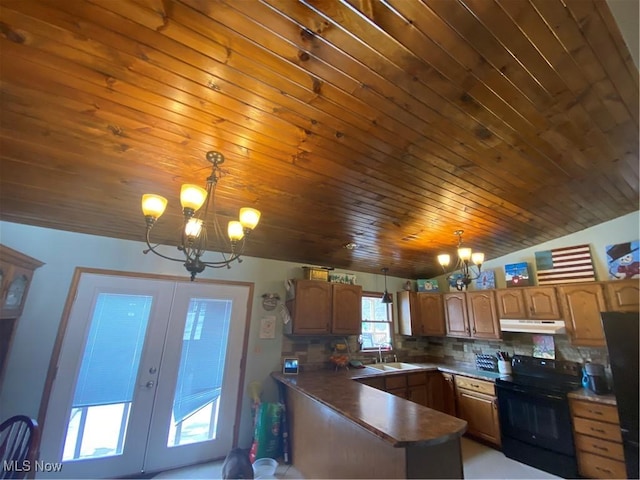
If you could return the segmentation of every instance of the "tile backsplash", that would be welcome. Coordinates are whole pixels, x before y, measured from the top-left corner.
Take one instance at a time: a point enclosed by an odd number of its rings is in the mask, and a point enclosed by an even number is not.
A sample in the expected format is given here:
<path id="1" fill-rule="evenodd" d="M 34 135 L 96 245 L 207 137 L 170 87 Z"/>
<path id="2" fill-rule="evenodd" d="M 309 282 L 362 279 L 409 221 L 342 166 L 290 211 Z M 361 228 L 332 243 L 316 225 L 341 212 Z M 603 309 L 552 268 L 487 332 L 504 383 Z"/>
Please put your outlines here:
<path id="1" fill-rule="evenodd" d="M 476 354 L 486 354 L 493 355 L 498 351 L 506 351 L 511 355 L 515 354 L 533 356 L 533 340 L 531 334 L 505 332 L 501 340 L 486 340 L 443 337 L 405 337 L 396 335 L 393 352 L 402 361 L 422 361 L 427 358 L 438 360 L 475 365 Z M 299 358 L 301 369 L 311 370 L 331 367 L 329 358 L 333 352 L 333 345 L 336 340 L 347 340 L 351 359 L 361 360 L 368 364 L 377 353 L 369 352 L 358 352 L 357 336 L 339 337 L 316 336 L 302 337 L 284 336 L 282 346 L 282 357 L 295 356 Z M 608 353 L 606 347 L 577 347 L 572 345 L 566 335 L 554 335 L 556 359 L 584 363 L 588 361 L 603 364 L 608 370 L 609 364 Z"/>

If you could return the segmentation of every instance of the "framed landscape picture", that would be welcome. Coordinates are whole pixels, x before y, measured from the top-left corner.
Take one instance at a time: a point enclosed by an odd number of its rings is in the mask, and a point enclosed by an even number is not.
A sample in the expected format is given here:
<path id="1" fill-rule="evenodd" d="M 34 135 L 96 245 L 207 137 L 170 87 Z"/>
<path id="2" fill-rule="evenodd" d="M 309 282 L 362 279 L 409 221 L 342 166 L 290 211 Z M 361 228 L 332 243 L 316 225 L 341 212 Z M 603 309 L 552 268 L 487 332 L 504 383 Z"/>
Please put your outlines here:
<path id="1" fill-rule="evenodd" d="M 480 290 L 489 289 L 495 289 L 495 275 L 493 270 L 486 270 L 481 272 L 479 276 L 476 280 L 476 288 Z"/>
<path id="2" fill-rule="evenodd" d="M 435 292 L 439 291 L 438 281 L 433 279 L 417 279 L 417 292 Z"/>
<path id="3" fill-rule="evenodd" d="M 527 286 L 531 285 L 528 264 L 527 262 L 520 262 L 522 263 L 509 264 L 505 265 L 505 278 L 507 287 L 522 286 Z"/>

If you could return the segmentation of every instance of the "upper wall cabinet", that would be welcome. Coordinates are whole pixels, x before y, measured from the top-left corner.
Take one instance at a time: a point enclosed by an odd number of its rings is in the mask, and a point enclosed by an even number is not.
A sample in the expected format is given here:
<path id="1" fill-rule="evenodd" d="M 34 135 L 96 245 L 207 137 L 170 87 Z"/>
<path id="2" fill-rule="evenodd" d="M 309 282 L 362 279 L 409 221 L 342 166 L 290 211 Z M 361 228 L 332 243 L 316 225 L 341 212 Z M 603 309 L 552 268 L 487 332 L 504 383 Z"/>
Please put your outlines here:
<path id="1" fill-rule="evenodd" d="M 294 292 L 291 298 L 287 300 L 287 306 L 292 316 L 292 321 L 285 327 L 285 333 L 303 335 L 333 334 L 350 335 L 359 335 L 361 330 L 362 308 L 362 286 L 356 285 L 340 284 L 317 280 L 297 280 L 294 284 Z"/>
<path id="2" fill-rule="evenodd" d="M 628 312 L 636 312 L 640 311 L 640 282 L 637 280 L 622 280 L 618 281 L 612 281 L 604 283 L 608 309 L 609 311 Z"/>
<path id="3" fill-rule="evenodd" d="M 402 291 L 397 293 L 398 307 L 397 305 L 399 332 L 402 335 L 415 336 L 444 336 L 446 332 L 442 295 L 437 293 L 431 293 Z"/>
<path id="4" fill-rule="evenodd" d="M 447 336 L 456 337 L 479 338 L 500 338 L 501 334 L 497 313 L 494 290 L 482 290 L 478 291 L 446 293 L 443 296 Z"/>
<path id="5" fill-rule="evenodd" d="M 525 287 L 523 288 L 509 288 L 496 290 L 497 306 L 499 318 L 514 319 L 525 319 L 556 320 L 562 318 L 557 299 L 555 287 Z"/>
<path id="6" fill-rule="evenodd" d="M 567 329 L 572 345 L 591 346 L 605 346 L 605 340 L 601 322 L 600 312 L 607 311 L 604 293 L 603 283 L 584 283 L 580 284 L 566 285 L 557 287 Z"/>

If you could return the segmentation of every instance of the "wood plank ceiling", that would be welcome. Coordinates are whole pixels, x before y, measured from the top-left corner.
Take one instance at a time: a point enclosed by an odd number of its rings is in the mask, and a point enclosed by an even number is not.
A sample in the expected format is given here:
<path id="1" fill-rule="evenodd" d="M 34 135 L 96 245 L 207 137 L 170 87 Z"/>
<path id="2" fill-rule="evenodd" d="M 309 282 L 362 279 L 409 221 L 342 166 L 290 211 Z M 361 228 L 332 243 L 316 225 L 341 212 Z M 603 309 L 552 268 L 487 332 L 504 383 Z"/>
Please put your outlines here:
<path id="1" fill-rule="evenodd" d="M 0 220 L 142 241 L 145 227 L 139 204 L 142 193 L 155 192 L 169 198 L 169 207 L 153 231 L 156 241 L 175 246 L 182 219 L 178 198 L 182 182 L 203 184 L 209 172 L 205 152 L 217 149 L 227 157 L 218 189 L 217 206 L 225 223 L 245 204 L 262 210 L 262 221 L 247 243 L 246 255 L 378 273 L 384 265 L 394 277 L 427 278 L 441 273 L 434 256 L 455 249 L 455 229 L 463 228 L 465 243 L 493 258 L 586 228 L 638 209 L 638 71 L 604 0 L 50 0 L 1 0 L 1 39 Z M 343 247 L 350 241 L 359 245 L 352 251 Z"/>

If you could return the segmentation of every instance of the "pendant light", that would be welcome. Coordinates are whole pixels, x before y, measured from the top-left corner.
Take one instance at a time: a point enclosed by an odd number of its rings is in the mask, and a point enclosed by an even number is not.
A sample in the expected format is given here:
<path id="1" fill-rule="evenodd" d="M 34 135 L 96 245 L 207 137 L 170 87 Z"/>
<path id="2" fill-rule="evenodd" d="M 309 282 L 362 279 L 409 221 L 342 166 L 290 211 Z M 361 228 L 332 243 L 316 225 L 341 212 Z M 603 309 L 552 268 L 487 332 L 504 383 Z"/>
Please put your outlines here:
<path id="1" fill-rule="evenodd" d="M 381 302 L 385 304 L 389 304 L 393 303 L 392 295 L 387 291 L 387 280 L 386 275 L 388 271 L 388 267 L 385 267 L 380 270 L 384 273 L 384 287 L 385 285 L 384 293 L 381 299 Z"/>

